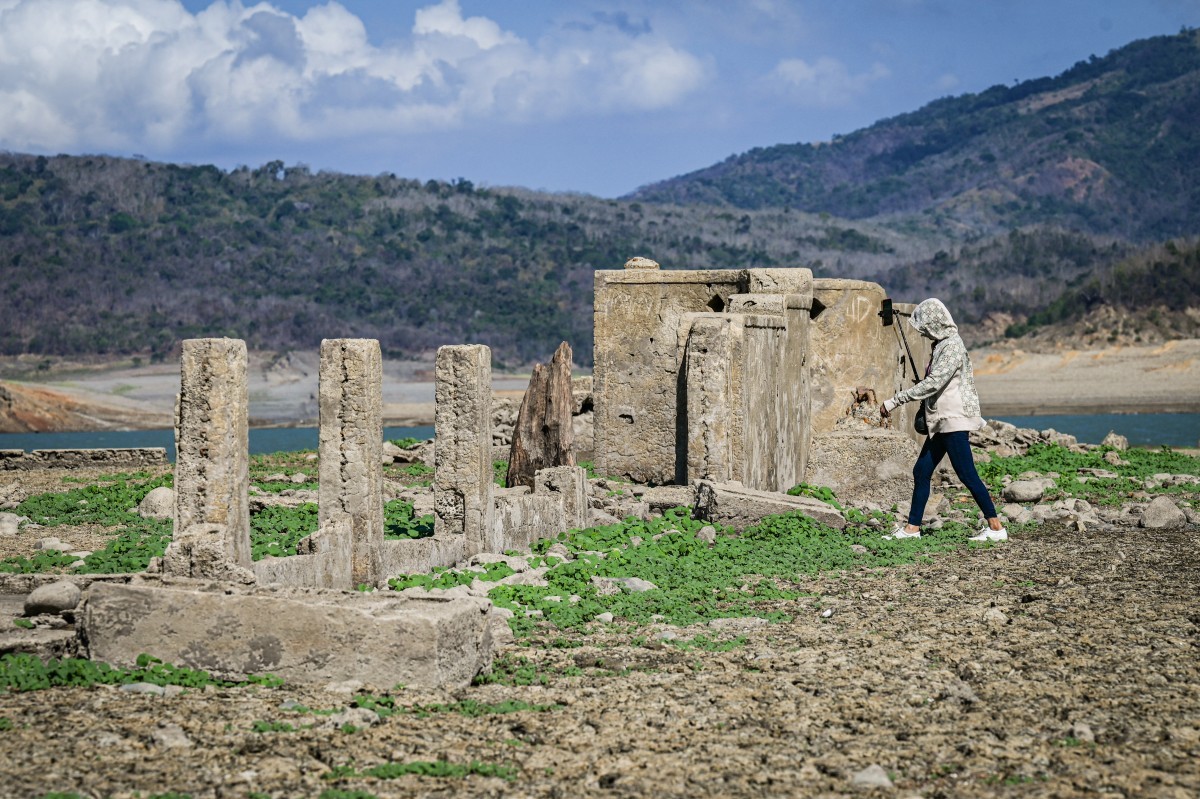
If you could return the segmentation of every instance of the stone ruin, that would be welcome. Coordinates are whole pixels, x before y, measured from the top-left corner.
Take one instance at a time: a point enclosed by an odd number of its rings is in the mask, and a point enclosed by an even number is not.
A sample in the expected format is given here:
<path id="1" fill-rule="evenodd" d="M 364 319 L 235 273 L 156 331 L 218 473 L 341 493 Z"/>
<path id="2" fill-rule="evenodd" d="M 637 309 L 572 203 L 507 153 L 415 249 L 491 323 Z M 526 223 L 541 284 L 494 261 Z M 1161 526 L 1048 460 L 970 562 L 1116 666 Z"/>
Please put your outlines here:
<path id="1" fill-rule="evenodd" d="M 654 263 L 638 258 L 627 270 L 595 272 L 594 415 L 596 471 L 644 483 L 685 485 L 700 480 L 742 484 L 748 490 L 781 492 L 801 482 L 830 486 L 841 496 L 871 496 L 884 503 L 908 499 L 919 437 L 911 427 L 915 404 L 906 405 L 889 426 L 879 426 L 877 403 L 869 414 L 853 412 L 860 388 L 868 387 L 878 403 L 901 389 L 912 370 L 894 327 L 884 327 L 879 312 L 885 293 L 879 285 L 859 280 L 814 279 L 809 269 L 679 270 L 659 271 Z M 906 336 L 922 369 L 930 349 L 919 335 Z M 898 311 L 911 312 L 913 306 L 895 305 Z"/>
<path id="2" fill-rule="evenodd" d="M 533 491 L 496 491 L 492 463 L 491 355 L 486 345 L 446 346 L 438 351 L 435 369 L 435 531 L 431 539 L 384 540 L 382 459 L 382 361 L 377 340 L 325 339 L 320 350 L 319 529 L 301 542 L 296 556 L 250 560 L 247 365 L 245 342 L 231 338 L 184 341 L 178 406 L 174 536 L 157 574 L 137 575 L 123 583 L 99 581 L 89 587 L 80 624 L 91 658 L 128 666 L 144 651 L 171 662 L 233 676 L 269 672 L 296 682 L 329 682 L 352 678 L 380 686 L 465 684 L 491 661 L 491 626 L 504 620 L 489 615 L 490 603 L 480 598 L 425 598 L 352 591 L 359 586 L 382 587 L 390 576 L 453 565 L 477 554 L 529 547 L 532 541 L 586 524 L 586 475 L 582 468 L 570 466 L 539 470 Z"/>
<path id="3" fill-rule="evenodd" d="M 462 563 L 473 556 L 520 547 L 591 521 L 585 470 L 567 465 L 536 472 L 533 489 L 498 489 L 493 481 L 494 423 L 490 349 L 482 345 L 442 346 L 435 362 L 434 535 L 417 541 L 384 539 L 381 358 L 377 340 L 326 339 L 320 354 L 319 524 L 294 556 L 251 561 L 249 515 L 247 357 L 245 342 L 226 338 L 184 341 L 176 429 L 174 536 L 157 572 L 91 582 L 80 616 L 80 635 L 90 656 L 116 665 L 131 665 L 141 653 L 226 676 L 270 672 L 295 682 L 361 681 L 380 686 L 465 684 L 491 661 L 493 625 L 506 623 L 485 598 L 353 591 L 356 587 L 382 587 L 388 577 Z M 800 481 L 831 486 L 844 498 L 860 493 L 906 500 L 917 438 L 908 417 L 898 414 L 894 428 L 878 426 L 877 402 L 898 390 L 912 370 L 895 334 L 878 317 L 883 288 L 863 281 L 815 279 L 807 269 L 661 271 L 642 258 L 632 269 L 596 272 L 593 406 L 596 471 L 653 486 L 645 495 L 647 509 L 694 503 L 705 518 L 749 521 L 765 507 L 802 509 L 837 526 L 837 513 L 814 500 L 779 495 Z M 914 360 L 929 356 L 919 336 L 910 336 Z"/>

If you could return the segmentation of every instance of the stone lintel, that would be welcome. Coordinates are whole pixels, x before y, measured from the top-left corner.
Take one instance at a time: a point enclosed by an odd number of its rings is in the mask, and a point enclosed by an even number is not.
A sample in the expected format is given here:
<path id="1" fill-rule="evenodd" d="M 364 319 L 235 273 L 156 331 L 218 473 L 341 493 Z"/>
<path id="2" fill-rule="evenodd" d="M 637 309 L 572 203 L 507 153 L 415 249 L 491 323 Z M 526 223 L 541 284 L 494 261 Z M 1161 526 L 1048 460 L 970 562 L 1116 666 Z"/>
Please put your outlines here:
<path id="1" fill-rule="evenodd" d="M 747 270 L 729 269 L 685 270 L 632 270 L 595 270 L 595 281 L 597 286 L 605 284 L 687 284 L 707 283 L 728 284 L 745 284 Z"/>

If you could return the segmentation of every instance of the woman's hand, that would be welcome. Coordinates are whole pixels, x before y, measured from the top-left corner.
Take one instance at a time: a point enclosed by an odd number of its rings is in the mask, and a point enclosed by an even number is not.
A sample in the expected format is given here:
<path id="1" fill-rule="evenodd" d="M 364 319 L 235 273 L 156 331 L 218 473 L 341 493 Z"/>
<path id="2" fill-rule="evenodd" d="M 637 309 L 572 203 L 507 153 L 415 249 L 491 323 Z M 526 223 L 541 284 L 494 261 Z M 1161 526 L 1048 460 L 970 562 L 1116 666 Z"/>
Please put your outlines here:
<path id="1" fill-rule="evenodd" d="M 886 419 L 891 417 L 891 411 L 897 407 L 898 403 L 896 403 L 894 399 L 887 399 L 880 407 L 880 411 L 881 417 Z"/>

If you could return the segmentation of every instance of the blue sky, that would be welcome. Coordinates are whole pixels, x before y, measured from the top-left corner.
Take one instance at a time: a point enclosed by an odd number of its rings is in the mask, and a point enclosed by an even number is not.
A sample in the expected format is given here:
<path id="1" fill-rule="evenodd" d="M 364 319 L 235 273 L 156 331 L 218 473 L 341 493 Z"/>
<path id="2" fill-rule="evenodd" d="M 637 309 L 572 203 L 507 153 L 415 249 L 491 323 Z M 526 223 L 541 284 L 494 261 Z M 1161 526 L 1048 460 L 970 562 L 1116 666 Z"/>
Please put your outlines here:
<path id="1" fill-rule="evenodd" d="M 646 183 L 700 168 L 757 146 L 829 139 L 943 97 L 1051 74 L 1140 38 L 1200 26 L 1200 0 L 670 0 L 631 2 L 619 0 L 376 0 L 241 2 L 191 0 L 0 0 L 0 149 L 23 152 L 137 154 L 163 161 L 256 166 L 271 160 L 351 173 L 396 175 L 618 196 Z"/>

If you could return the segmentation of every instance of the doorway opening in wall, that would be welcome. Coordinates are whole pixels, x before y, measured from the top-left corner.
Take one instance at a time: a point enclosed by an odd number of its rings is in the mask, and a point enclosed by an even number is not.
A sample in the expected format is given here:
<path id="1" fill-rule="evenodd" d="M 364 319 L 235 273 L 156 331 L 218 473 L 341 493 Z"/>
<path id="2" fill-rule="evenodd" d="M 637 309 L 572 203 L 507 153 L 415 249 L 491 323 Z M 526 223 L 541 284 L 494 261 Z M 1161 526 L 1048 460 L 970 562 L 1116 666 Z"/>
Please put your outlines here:
<path id="1" fill-rule="evenodd" d="M 707 304 L 707 307 L 714 312 L 720 313 L 724 311 L 725 307 L 725 303 L 719 295 L 714 294 L 713 296 Z"/>

